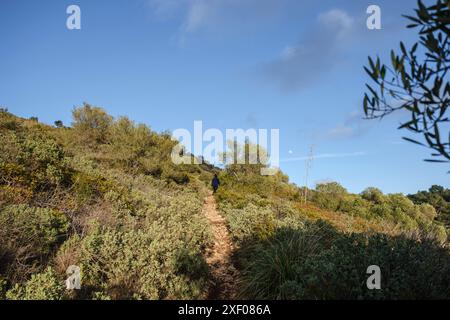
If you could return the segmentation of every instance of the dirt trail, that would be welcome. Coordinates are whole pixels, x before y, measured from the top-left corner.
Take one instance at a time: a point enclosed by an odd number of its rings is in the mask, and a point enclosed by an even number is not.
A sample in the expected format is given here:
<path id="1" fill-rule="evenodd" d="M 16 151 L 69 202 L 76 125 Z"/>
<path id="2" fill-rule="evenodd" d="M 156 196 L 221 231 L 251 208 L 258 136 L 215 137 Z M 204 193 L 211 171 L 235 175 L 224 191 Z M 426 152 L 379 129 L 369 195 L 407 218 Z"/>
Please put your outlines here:
<path id="1" fill-rule="evenodd" d="M 208 299 L 216 300 L 227 299 L 236 299 L 237 291 L 237 285 L 239 273 L 234 266 L 231 259 L 234 249 L 229 232 L 228 232 L 226 220 L 218 213 L 214 196 L 210 193 L 205 199 L 203 210 L 204 214 L 210 223 L 214 238 L 214 245 L 207 249 L 206 256 L 206 261 L 210 267 L 212 277 L 209 290 Z"/>

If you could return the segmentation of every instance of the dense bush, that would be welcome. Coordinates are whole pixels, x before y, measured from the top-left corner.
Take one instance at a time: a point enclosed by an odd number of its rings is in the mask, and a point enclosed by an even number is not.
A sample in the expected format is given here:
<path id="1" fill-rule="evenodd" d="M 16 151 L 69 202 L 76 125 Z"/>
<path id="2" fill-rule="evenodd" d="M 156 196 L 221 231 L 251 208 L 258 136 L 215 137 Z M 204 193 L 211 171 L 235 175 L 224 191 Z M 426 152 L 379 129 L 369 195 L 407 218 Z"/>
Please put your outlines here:
<path id="1" fill-rule="evenodd" d="M 450 286 L 450 254 L 448 249 L 432 241 L 420 241 L 404 237 L 390 237 L 385 235 L 351 234 L 341 234 L 329 225 L 322 222 L 312 224 L 306 224 L 303 229 L 281 229 L 271 238 L 261 242 L 248 239 L 249 247 L 243 247 L 241 255 L 249 255 L 243 268 L 244 285 L 243 290 L 244 297 L 255 299 L 436 299 L 449 298 Z M 369 276 L 366 272 L 369 265 L 378 265 L 381 269 L 381 290 L 369 290 L 366 285 L 366 281 Z"/>
<path id="2" fill-rule="evenodd" d="M 436 218 L 447 226 L 447 228 L 450 228 L 450 189 L 447 189 L 441 186 L 433 185 L 435 186 L 430 187 L 428 191 L 420 191 L 415 194 L 409 195 L 408 196 L 414 203 L 418 204 L 422 204 L 424 203 L 432 205 L 435 209 L 437 214 Z"/>
<path id="3" fill-rule="evenodd" d="M 249 204 L 248 206 L 242 209 L 235 209 L 223 210 L 229 223 L 231 233 L 236 241 L 240 242 L 249 237 L 254 237 L 261 240 L 272 236 L 275 230 L 275 215 L 270 209 L 258 207 L 253 204 Z"/>
<path id="4" fill-rule="evenodd" d="M 49 209 L 30 207 L 26 205 L 11 205 L 0 208 L 0 243 L 0 275 L 5 275 L 7 279 L 13 283 L 27 278 L 29 274 L 34 273 L 45 265 L 52 251 L 56 246 L 64 241 L 69 227 L 69 222 L 65 215 L 57 211 Z"/>
<path id="5" fill-rule="evenodd" d="M 13 288 L 6 293 L 6 298 L 10 300 L 60 300 L 64 298 L 64 290 L 63 281 L 60 280 L 55 273 L 51 268 L 47 268 L 45 272 L 39 274 L 33 275 L 30 280 L 23 285 L 16 284 Z"/>
<path id="6" fill-rule="evenodd" d="M 110 126 L 109 131 L 109 144 L 111 148 L 110 154 L 118 161 L 124 162 L 122 164 L 130 170 L 139 165 L 139 158 L 145 157 L 154 146 L 156 146 L 157 140 L 156 134 L 153 133 L 147 126 L 142 124 L 137 125 L 132 121 L 125 117 L 121 117 Z"/>
<path id="7" fill-rule="evenodd" d="M 190 195 L 186 194 L 170 200 L 166 199 L 159 200 L 165 205 L 161 208 L 150 206 L 140 220 L 122 219 L 123 223 L 112 228 L 100 226 L 95 220 L 87 237 L 73 241 L 69 247 L 65 246 L 59 254 L 69 251 L 76 257 L 74 261 L 82 267 L 83 285 L 91 289 L 86 293 L 90 297 L 102 296 L 117 299 L 137 298 L 142 299 L 184 299 L 199 298 L 205 291 L 208 273 L 208 269 L 203 259 L 202 253 L 210 238 L 206 223 L 200 215 L 201 203 Z M 73 257 L 67 264 L 74 264 Z"/>
<path id="8" fill-rule="evenodd" d="M 116 299 L 138 298 L 143 299 L 161 299 L 165 298 L 180 299 L 188 299 L 198 297 L 204 292 L 204 287 L 206 283 L 207 269 L 200 250 L 187 247 L 182 240 L 165 239 L 157 235 L 154 230 L 121 231 L 106 230 L 94 232 L 81 242 L 82 249 L 80 259 L 83 276 L 83 285 L 94 288 L 106 295 Z"/>
<path id="9" fill-rule="evenodd" d="M 90 104 L 84 103 L 82 107 L 76 108 L 72 111 L 73 121 L 72 125 L 80 142 L 93 146 L 98 143 L 102 143 L 106 142 L 108 130 L 112 122 L 113 118 L 105 112 L 102 108 L 91 106 Z"/>
<path id="10" fill-rule="evenodd" d="M 33 190 L 40 191 L 55 187 L 64 184 L 69 184 L 71 180 L 71 172 L 69 167 L 62 147 L 53 140 L 40 134 L 29 134 L 25 136 L 19 135 L 12 132 L 0 130 L 0 137 L 3 143 L 0 146 L 0 173 L 1 179 L 0 184 L 4 184 L 18 186 L 28 186 Z"/>
<path id="11" fill-rule="evenodd" d="M 311 201 L 320 208 L 333 211 L 344 213 L 354 217 L 359 217 L 370 220 L 387 221 L 400 226 L 402 230 L 409 232 L 414 230 L 425 235 L 425 230 L 430 232 L 429 237 L 433 236 L 439 239 L 445 238 L 445 230 L 434 222 L 437 213 L 432 207 L 428 206 L 416 205 L 407 197 L 401 194 L 394 194 L 384 195 L 381 190 L 371 187 L 364 190 L 360 195 L 350 194 L 341 186 L 336 183 L 319 184 L 311 197 Z"/>
<path id="12" fill-rule="evenodd" d="M 102 175 L 97 172 L 88 171 L 90 172 L 80 172 L 74 175 L 73 180 L 73 189 L 76 196 L 80 201 L 88 201 L 100 197 L 105 194 L 115 186 Z"/>
<path id="13" fill-rule="evenodd" d="M 347 194 L 347 190 L 339 184 L 335 182 L 331 182 L 329 183 L 321 183 L 316 186 L 316 192 L 313 193 L 312 197 L 312 201 L 322 208 L 333 211 L 338 211 L 342 202 Z"/>
<path id="14" fill-rule="evenodd" d="M 366 218 L 370 218 L 370 203 L 358 195 L 353 195 L 349 194 L 344 197 L 340 200 L 339 204 L 336 210 L 347 214 L 353 216 Z"/>

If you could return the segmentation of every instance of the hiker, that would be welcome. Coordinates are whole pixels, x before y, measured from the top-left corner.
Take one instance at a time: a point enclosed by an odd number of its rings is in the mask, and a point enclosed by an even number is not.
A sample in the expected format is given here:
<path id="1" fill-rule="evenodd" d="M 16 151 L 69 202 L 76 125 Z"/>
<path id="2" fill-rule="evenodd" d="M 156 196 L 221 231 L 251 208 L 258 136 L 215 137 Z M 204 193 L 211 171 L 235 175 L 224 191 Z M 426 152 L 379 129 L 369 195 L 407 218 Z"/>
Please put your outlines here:
<path id="1" fill-rule="evenodd" d="M 219 179 L 217 175 L 218 174 L 215 174 L 213 179 L 212 180 L 211 184 L 213 189 L 213 192 L 216 193 L 219 187 L 220 183 Z"/>

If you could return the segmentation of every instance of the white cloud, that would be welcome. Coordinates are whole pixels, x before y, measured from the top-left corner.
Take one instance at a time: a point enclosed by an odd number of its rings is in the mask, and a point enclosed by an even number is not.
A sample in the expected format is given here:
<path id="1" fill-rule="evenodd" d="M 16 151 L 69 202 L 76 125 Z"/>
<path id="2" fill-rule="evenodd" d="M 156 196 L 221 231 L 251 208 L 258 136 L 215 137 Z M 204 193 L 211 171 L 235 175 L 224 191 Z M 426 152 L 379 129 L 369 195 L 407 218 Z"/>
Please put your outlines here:
<path id="1" fill-rule="evenodd" d="M 186 41 L 188 37 L 203 31 L 214 32 L 222 32 L 231 29 L 241 32 L 242 28 L 249 27 L 250 21 L 262 24 L 267 21 L 267 17 L 276 13 L 278 9 L 293 1 L 294 0 L 189 0 L 147 0 L 155 16 L 165 19 L 170 19 L 179 20 L 179 25 L 175 36 L 181 44 Z"/>
<path id="2" fill-rule="evenodd" d="M 354 20 L 347 12 L 338 9 L 334 9 L 323 13 L 318 16 L 316 24 L 313 29 L 309 31 L 307 36 L 295 45 L 290 45 L 285 47 L 278 58 L 262 66 L 262 72 L 266 79 L 279 85 L 284 90 L 291 91 L 300 90 L 310 85 L 316 81 L 324 74 L 330 71 L 340 60 L 340 54 L 342 50 L 341 43 L 349 37 L 353 30 Z"/>
<path id="3" fill-rule="evenodd" d="M 159 17 L 164 19 L 168 19 L 182 8 L 187 6 L 189 1 L 190 0 L 148 0 L 148 4 L 149 4 L 154 14 Z"/>
<path id="4" fill-rule="evenodd" d="M 347 126 L 339 125 L 329 130 L 326 134 L 327 137 L 332 138 L 345 138 L 353 136 L 355 133 L 355 128 Z"/>
<path id="5" fill-rule="evenodd" d="M 207 1 L 203 0 L 198 0 L 192 2 L 189 8 L 187 16 L 185 21 L 182 27 L 182 31 L 187 33 L 195 31 L 200 28 L 205 24 L 206 24 L 211 17 L 214 9 L 214 0 Z"/>
<path id="6" fill-rule="evenodd" d="M 181 20 L 177 31 L 174 37 L 181 45 L 187 40 L 188 36 L 201 30 L 205 30 L 216 23 L 229 6 L 238 0 L 148 0 L 156 16 L 167 20 L 175 18 Z"/>
<path id="7" fill-rule="evenodd" d="M 325 131 L 324 133 L 320 132 L 315 135 L 319 138 L 326 139 L 343 139 L 360 137 L 370 130 L 372 122 L 365 120 L 363 115 L 361 111 L 356 110 L 348 114 L 344 121 L 338 124 L 330 129 Z"/>
<path id="8" fill-rule="evenodd" d="M 338 36 L 342 36 L 353 27 L 354 19 L 348 15 L 345 11 L 337 9 L 333 9 L 319 15 L 318 20 L 321 25 L 326 27 L 330 29 L 330 30 L 334 30 L 338 31 Z"/>

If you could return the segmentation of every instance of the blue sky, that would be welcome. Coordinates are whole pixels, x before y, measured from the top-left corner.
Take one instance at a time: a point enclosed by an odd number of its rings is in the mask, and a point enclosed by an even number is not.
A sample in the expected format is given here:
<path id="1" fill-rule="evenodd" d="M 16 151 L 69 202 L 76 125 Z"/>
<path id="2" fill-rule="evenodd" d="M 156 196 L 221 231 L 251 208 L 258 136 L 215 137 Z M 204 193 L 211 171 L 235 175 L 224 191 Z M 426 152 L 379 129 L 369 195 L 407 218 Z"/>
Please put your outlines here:
<path id="1" fill-rule="evenodd" d="M 308 184 L 332 180 L 339 182 L 352 192 L 360 192 L 368 186 L 375 186 L 388 193 L 397 192 L 410 193 L 437 184 L 449 187 L 448 165 L 425 163 L 429 150 L 403 142 L 401 137 L 408 133 L 395 130 L 404 115 L 394 115 L 380 122 L 362 120 L 362 99 L 367 78 L 362 68 L 369 54 L 387 58 L 390 50 L 398 47 L 399 39 L 410 45 L 415 39 L 416 33 L 405 28 L 407 21 L 400 15 L 412 13 L 415 1 L 307 0 L 101 0 L 65 1 L 1 0 L 0 8 L 0 104 L 22 117 L 38 116 L 40 120 L 50 124 L 59 119 L 70 125 L 72 108 L 85 102 L 104 107 L 114 116 L 125 115 L 158 131 L 182 128 L 192 129 L 194 120 L 202 120 L 205 128 L 280 128 L 281 167 L 296 184 L 305 184 L 305 157 L 313 145 L 315 155 Z M 382 30 L 367 30 L 366 25 L 366 8 L 371 4 L 380 5 L 382 12 Z M 66 25 L 66 8 L 73 3 L 81 7 L 82 30 L 67 30 Z"/>

